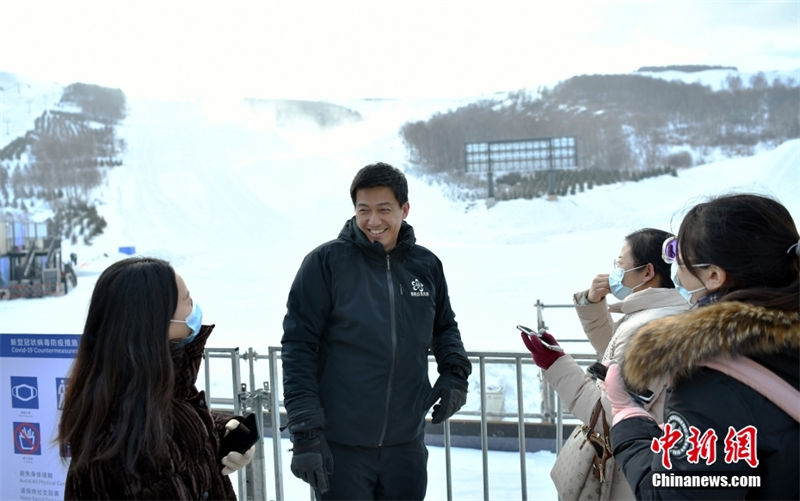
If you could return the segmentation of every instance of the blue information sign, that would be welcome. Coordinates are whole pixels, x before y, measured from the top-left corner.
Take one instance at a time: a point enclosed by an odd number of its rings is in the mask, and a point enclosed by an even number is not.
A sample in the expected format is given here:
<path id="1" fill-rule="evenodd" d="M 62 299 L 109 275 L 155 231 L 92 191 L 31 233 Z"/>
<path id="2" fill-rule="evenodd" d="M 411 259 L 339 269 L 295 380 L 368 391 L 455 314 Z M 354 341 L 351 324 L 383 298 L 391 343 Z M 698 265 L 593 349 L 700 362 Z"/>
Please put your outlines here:
<path id="1" fill-rule="evenodd" d="M 64 397 L 69 382 L 68 373 L 80 341 L 80 335 L 38 334 L 0 334 L 0 431 L 0 462 L 4 466 L 0 471 L 0 499 L 15 499 L 62 500 L 67 467 L 59 455 L 55 440 Z"/>

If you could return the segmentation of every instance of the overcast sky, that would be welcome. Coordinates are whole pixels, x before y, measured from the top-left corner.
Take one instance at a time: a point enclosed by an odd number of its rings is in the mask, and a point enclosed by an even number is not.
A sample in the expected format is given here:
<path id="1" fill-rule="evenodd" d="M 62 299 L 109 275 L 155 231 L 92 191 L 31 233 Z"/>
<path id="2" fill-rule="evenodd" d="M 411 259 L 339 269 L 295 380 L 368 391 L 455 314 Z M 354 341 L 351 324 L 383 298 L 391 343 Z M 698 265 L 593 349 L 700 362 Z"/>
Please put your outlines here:
<path id="1" fill-rule="evenodd" d="M 744 72 L 800 69 L 800 0 L 656 0 L 551 1 L 517 0 L 452 1 L 418 0 L 389 1 L 319 0 L 187 1 L 183 0 L 95 1 L 1 1 L 0 70 L 66 84 L 78 81 L 122 88 L 128 95 L 239 95 L 315 99 L 346 97 L 458 97 L 545 86 L 579 74 L 631 72 L 642 66 L 678 64 L 706 64 L 735 66 Z"/>

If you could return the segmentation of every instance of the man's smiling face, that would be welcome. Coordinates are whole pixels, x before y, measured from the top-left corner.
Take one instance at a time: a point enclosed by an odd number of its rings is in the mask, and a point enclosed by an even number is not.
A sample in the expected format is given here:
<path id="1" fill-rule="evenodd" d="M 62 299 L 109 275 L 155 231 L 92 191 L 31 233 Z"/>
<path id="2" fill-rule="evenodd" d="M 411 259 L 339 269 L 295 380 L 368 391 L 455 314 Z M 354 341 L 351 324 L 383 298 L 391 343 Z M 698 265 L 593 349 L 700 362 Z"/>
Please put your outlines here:
<path id="1" fill-rule="evenodd" d="M 407 217 L 409 209 L 409 202 L 404 203 L 401 207 L 390 187 L 385 186 L 360 189 L 356 192 L 355 214 L 357 227 L 363 232 L 370 242 L 381 242 L 386 252 L 390 252 L 396 247 L 398 235 L 401 227 L 402 221 Z"/>

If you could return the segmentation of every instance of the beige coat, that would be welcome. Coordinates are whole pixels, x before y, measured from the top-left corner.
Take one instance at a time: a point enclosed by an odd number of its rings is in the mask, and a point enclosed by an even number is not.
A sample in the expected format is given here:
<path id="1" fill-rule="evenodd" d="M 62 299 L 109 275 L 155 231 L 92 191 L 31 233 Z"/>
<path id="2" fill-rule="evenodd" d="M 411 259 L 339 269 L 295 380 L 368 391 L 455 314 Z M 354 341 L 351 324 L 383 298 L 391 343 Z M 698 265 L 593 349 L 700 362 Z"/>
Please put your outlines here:
<path id="1" fill-rule="evenodd" d="M 582 304 L 581 297 L 585 297 L 586 291 L 576 293 L 574 297 L 575 307 L 587 337 L 603 363 L 612 360 L 621 362 L 628 342 L 638 329 L 653 319 L 688 311 L 689 303 L 674 289 L 650 288 L 632 294 L 621 301 L 609 306 L 605 300 L 592 304 Z M 610 429 L 611 407 L 600 387 L 571 356 L 567 355 L 557 359 L 549 369 L 543 371 L 543 377 L 557 392 L 564 407 L 584 423 L 589 422 L 592 410 L 598 398 L 602 399 Z M 660 422 L 663 418 L 663 408 L 668 380 L 662 377 L 648 385 L 656 396 L 645 408 Z M 611 499 L 634 499 L 633 493 L 620 469 L 615 464 L 615 472 L 612 481 Z M 622 318 L 615 322 L 610 313 L 622 313 Z M 600 424 L 597 431 L 603 431 Z"/>

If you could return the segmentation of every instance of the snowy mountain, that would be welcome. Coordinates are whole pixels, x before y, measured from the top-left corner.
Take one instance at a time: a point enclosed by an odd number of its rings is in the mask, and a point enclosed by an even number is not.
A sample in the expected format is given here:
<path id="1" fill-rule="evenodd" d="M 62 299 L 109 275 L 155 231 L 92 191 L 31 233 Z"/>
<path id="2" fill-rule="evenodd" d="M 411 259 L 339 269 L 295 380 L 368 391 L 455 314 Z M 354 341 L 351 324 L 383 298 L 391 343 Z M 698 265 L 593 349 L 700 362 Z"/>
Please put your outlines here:
<path id="1" fill-rule="evenodd" d="M 95 274 L 119 256 L 119 246 L 135 246 L 137 253 L 166 257 L 185 276 L 194 296 L 202 303 L 207 321 L 219 324 L 219 335 L 211 340 L 211 346 L 252 346 L 262 350 L 279 342 L 287 290 L 303 256 L 315 246 L 336 236 L 342 224 L 353 212 L 347 189 L 354 173 L 361 166 L 379 160 L 406 167 L 406 152 L 397 134 L 400 124 L 461 103 L 442 101 L 365 100 L 337 104 L 358 112 L 364 118 L 325 129 L 306 119 L 278 126 L 274 108 L 249 106 L 245 101 L 205 101 L 195 102 L 132 101 L 120 134 L 128 144 L 123 166 L 110 170 L 107 187 L 96 195 L 109 228 L 92 246 L 64 250 L 78 252 L 81 277 L 78 289 L 64 297 L 0 303 L 4 331 L 80 332 Z M 735 190 L 756 191 L 776 196 L 796 215 L 800 214 L 800 141 L 791 141 L 772 151 L 750 158 L 734 159 L 680 171 L 680 175 L 601 187 L 554 201 L 539 200 L 502 202 L 490 209 L 479 203 L 455 202 L 444 197 L 441 189 L 410 176 L 411 223 L 420 241 L 442 257 L 454 306 L 468 350 L 519 350 L 514 324 L 535 320 L 534 302 L 539 299 L 546 303 L 568 303 L 573 292 L 587 286 L 595 274 L 608 270 L 625 234 L 644 225 L 677 229 L 681 211 L 703 197 Z M 577 324 L 568 314 L 561 325 L 549 321 L 555 333 L 569 332 L 569 337 L 578 337 Z M 41 314 L 66 304 L 62 315 Z"/>
<path id="2" fill-rule="evenodd" d="M 762 76 L 770 85 L 777 80 L 787 85 L 797 85 L 800 81 L 800 68 L 790 71 L 741 72 L 732 68 L 725 69 L 714 69 L 692 72 L 672 70 L 660 71 L 638 71 L 634 74 L 672 81 L 678 81 L 689 84 L 698 83 L 715 91 L 727 88 L 729 78 L 740 78 L 743 87 L 750 87 L 754 77 Z"/>

